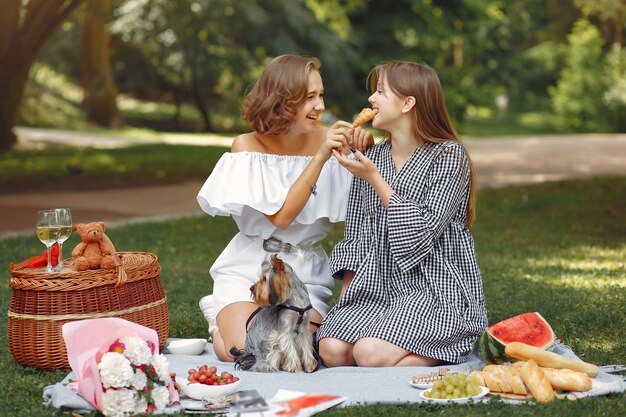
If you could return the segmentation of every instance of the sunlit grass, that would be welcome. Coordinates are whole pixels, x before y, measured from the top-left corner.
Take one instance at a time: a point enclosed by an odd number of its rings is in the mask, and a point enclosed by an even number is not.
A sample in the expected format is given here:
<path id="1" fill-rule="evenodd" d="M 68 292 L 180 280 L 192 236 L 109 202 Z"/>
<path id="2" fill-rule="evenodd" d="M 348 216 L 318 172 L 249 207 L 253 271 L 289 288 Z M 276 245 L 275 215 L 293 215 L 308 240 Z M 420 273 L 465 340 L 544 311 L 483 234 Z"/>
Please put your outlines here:
<path id="1" fill-rule="evenodd" d="M 64 147 L 50 148 L 43 151 L 35 150 L 16 150 L 0 154 L 0 192 L 12 193 L 28 191 L 48 191 L 66 189 L 91 189 L 137 185 L 150 185 L 180 182 L 185 180 L 206 178 L 221 155 L 227 150 L 223 147 L 152 144 L 110 149 L 101 149 Z"/>
<path id="2" fill-rule="evenodd" d="M 184 103 L 178 109 L 174 104 L 162 102 L 140 100 L 126 95 L 118 95 L 118 109 L 127 117 L 137 117 L 155 119 L 171 119 L 178 110 L 180 121 L 192 121 L 196 122 L 200 121 L 201 117 L 198 111 L 194 106 Z"/>
<path id="3" fill-rule="evenodd" d="M 509 113 L 498 114 L 495 110 L 487 107 L 469 106 L 467 110 L 466 117 L 462 124 L 458 128 L 461 135 L 465 138 L 469 139 L 476 138 L 529 135 L 538 135 L 572 133 L 571 131 L 560 117 L 548 111 L 537 112 Z"/>

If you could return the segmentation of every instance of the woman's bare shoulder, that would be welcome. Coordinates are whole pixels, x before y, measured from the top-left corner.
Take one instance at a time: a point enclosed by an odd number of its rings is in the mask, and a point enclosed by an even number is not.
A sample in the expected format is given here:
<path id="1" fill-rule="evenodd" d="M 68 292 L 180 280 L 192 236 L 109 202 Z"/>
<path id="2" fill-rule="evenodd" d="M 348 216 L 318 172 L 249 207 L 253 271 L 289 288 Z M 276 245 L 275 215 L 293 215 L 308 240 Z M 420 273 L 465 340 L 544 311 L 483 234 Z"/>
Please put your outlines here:
<path id="1" fill-rule="evenodd" d="M 235 153 L 238 152 L 263 152 L 263 146 L 256 136 L 254 132 L 250 132 L 237 136 L 233 141 L 231 145 L 231 152 Z"/>

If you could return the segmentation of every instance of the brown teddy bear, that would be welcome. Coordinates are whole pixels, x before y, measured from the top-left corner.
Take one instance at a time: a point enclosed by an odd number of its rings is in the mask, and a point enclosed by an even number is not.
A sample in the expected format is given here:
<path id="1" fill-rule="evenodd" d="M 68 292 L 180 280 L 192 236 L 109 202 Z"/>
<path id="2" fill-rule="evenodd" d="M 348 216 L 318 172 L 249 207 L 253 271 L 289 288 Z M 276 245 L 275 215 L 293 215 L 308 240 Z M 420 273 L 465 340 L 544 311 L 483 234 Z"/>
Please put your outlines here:
<path id="1" fill-rule="evenodd" d="M 81 271 L 89 269 L 110 269 L 115 267 L 117 263 L 115 257 L 116 250 L 112 242 L 104 232 L 105 228 L 104 222 L 93 222 L 85 224 L 73 224 L 72 230 L 79 233 L 82 241 L 73 250 L 71 254 L 74 259 L 74 264 L 77 271 Z"/>

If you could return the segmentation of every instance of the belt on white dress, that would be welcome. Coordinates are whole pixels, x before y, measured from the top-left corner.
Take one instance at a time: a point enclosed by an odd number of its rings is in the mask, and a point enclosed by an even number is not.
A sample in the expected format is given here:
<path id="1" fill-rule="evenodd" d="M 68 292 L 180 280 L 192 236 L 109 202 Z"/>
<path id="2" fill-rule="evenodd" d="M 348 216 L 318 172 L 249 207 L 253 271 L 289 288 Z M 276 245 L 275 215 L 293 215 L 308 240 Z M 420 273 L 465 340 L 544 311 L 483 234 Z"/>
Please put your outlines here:
<path id="1" fill-rule="evenodd" d="M 265 239 L 259 236 L 254 236 L 246 235 L 247 237 L 256 242 L 261 243 L 264 250 L 269 253 L 283 253 L 308 254 L 320 250 L 322 247 L 320 243 L 314 244 L 298 244 L 296 245 L 284 242 L 274 237 L 270 237 Z"/>

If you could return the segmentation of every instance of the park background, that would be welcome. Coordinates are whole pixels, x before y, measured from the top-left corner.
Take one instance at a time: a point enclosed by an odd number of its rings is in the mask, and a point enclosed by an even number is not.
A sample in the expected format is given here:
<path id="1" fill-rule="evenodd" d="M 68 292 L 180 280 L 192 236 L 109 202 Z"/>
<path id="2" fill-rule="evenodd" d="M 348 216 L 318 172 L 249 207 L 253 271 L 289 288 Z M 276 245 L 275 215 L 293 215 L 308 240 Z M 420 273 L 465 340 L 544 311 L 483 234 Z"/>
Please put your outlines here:
<path id="1" fill-rule="evenodd" d="M 463 139 L 535 135 L 626 132 L 626 51 L 623 46 L 626 15 L 625 0 L 470 0 L 446 1 L 424 0 L 2 0 L 0 18 L 0 194 L 164 184 L 206 177 L 225 148 L 172 145 L 139 145 L 107 150 L 89 146 L 35 146 L 20 140 L 20 128 L 42 128 L 121 138 L 150 139 L 174 132 L 190 140 L 211 137 L 230 138 L 247 129 L 238 114 L 241 99 L 268 59 L 286 52 L 320 57 L 328 111 L 323 120 L 349 119 L 367 104 L 366 76 L 373 65 L 397 58 L 430 64 L 440 75 L 451 115 Z M 626 221 L 626 176 L 614 176 L 480 191 L 475 232 L 491 323 L 527 311 L 539 310 L 553 326 L 557 335 L 586 360 L 600 364 L 626 362 L 623 330 L 626 326 Z M 163 268 L 162 281 L 168 295 L 173 337 L 199 337 L 206 331 L 196 304 L 198 295 L 211 292 L 207 269 L 236 230 L 230 219 L 194 217 L 118 227 L 109 232 L 119 250 L 142 250 L 156 253 Z M 588 400 L 516 408 L 499 404 L 459 407 L 367 407 L 330 411 L 323 415 L 623 415 L 626 411 L 623 394 Z M 0 397 L 0 415 L 52 415 L 54 411 L 41 406 L 42 387 L 62 379 L 64 372 L 43 372 L 14 363 L 4 341 L 0 359 L 7 381 Z M 41 247 L 33 235 L 0 238 L 0 265 L 40 253 Z M 6 278 L 1 285 L 0 336 L 5 340 L 10 289 Z M 340 227 L 324 243 L 328 252 L 341 236 Z M 70 249 L 78 240 L 73 235 L 65 246 Z"/>

